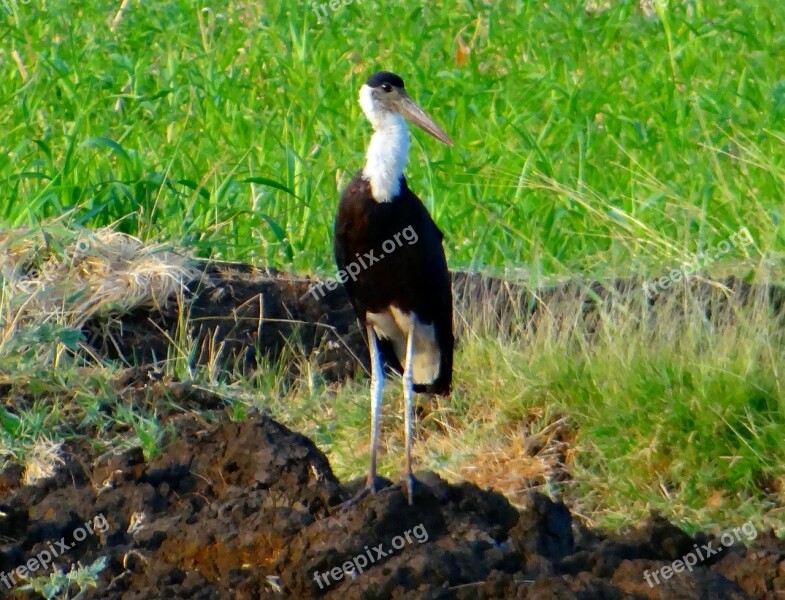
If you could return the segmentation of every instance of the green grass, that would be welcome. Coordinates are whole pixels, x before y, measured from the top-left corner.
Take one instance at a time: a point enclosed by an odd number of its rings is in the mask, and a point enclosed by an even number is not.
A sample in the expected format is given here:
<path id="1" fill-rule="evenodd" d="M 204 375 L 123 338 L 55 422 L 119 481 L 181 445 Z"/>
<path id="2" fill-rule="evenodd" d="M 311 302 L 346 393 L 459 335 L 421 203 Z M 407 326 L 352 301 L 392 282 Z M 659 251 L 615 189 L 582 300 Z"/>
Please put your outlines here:
<path id="1" fill-rule="evenodd" d="M 617 526 L 644 518 L 653 508 L 692 527 L 734 522 L 741 517 L 772 525 L 782 524 L 781 487 L 785 461 L 785 400 L 781 364 L 785 333 L 764 305 L 717 312 L 709 322 L 703 314 L 703 297 L 688 293 L 656 308 L 653 319 L 645 317 L 643 296 L 635 295 L 615 309 L 601 309 L 599 323 L 590 329 L 575 315 L 580 313 L 575 303 L 567 303 L 552 317 L 543 317 L 535 334 L 514 334 L 495 339 L 483 332 L 465 337 L 458 353 L 455 392 L 449 402 L 441 401 L 421 424 L 422 441 L 416 448 L 418 464 L 456 477 L 467 475 L 467 466 L 480 470 L 468 478 L 481 484 L 499 487 L 519 500 L 524 481 L 508 479 L 508 472 L 529 472 L 543 490 L 550 488 L 531 455 L 520 451 L 515 442 L 525 432 L 531 439 L 548 438 L 547 426 L 566 417 L 568 449 L 566 460 L 546 468 L 545 478 L 566 467 L 573 478 L 555 487 L 588 521 Z M 330 450 L 333 467 L 344 477 L 360 475 L 365 459 L 369 404 L 366 385 L 345 388 L 336 395 L 292 390 L 272 409 Z M 396 478 L 402 466 L 403 428 L 400 381 L 388 385 L 383 426 L 387 440 L 383 471 Z"/>
<path id="2" fill-rule="evenodd" d="M 114 13 L 94 4 L 34 1 L 0 20 L 5 50 L 0 89 L 2 220 L 16 226 L 63 215 L 84 226 L 112 224 L 144 238 L 161 236 L 197 247 L 203 253 L 305 271 L 332 270 L 330 232 L 339 189 L 360 165 L 369 131 L 356 101 L 359 85 L 372 71 L 386 67 L 404 75 L 411 92 L 457 140 L 452 150 L 416 132 L 409 172 L 412 188 L 421 194 L 447 236 L 450 263 L 456 267 L 523 268 L 540 277 L 556 273 L 630 271 L 637 262 L 650 265 L 715 242 L 747 225 L 762 250 L 777 249 L 783 244 L 779 217 L 784 169 L 781 147 L 785 110 L 785 83 L 777 66 L 785 37 L 776 24 L 785 11 L 772 0 L 747 9 L 732 2 L 670 4 L 666 26 L 656 18 L 646 19 L 633 2 L 617 2 L 605 12 L 587 14 L 580 2 L 523 2 L 404 5 L 351 4 L 320 25 L 309 4 L 164 2 L 131 7 L 114 32 L 105 23 Z M 472 48 L 466 64 L 458 68 L 456 35 Z M 18 70 L 10 53 L 16 52 L 27 75 Z"/>
<path id="3" fill-rule="evenodd" d="M 356 100 L 360 84 L 374 70 L 390 69 L 404 76 L 410 92 L 457 142 L 449 149 L 416 131 L 407 176 L 445 234 L 450 266 L 523 276 L 534 284 L 572 276 L 661 275 L 704 248 L 713 249 L 746 226 L 753 243 L 733 247 L 706 266 L 713 272 L 734 272 L 752 281 L 784 281 L 782 199 L 785 192 L 785 80 L 779 62 L 785 48 L 785 6 L 778 0 L 750 4 L 672 0 L 658 17 L 645 18 L 635 1 L 612 2 L 607 10 L 586 12 L 584 3 L 568 1 L 432 2 L 420 7 L 405 3 L 351 3 L 319 24 L 309 2 L 133 2 L 114 30 L 108 25 L 118 8 L 60 0 L 32 0 L 7 15 L 0 6 L 0 226 L 7 228 L 60 222 L 65 228 L 110 226 L 139 237 L 189 247 L 197 254 L 310 273 L 332 273 L 331 226 L 340 191 L 361 163 L 369 132 Z M 650 505 L 705 525 L 740 513 L 776 519 L 779 504 L 769 488 L 785 476 L 781 341 L 768 314 L 747 314 L 731 332 L 710 327 L 693 314 L 685 327 L 668 322 L 645 333 L 629 327 L 622 315 L 599 343 L 580 333 L 572 340 L 497 340 L 483 332 L 466 337 L 458 355 L 456 393 L 434 420 L 447 428 L 444 444 L 422 448 L 421 461 L 447 471 L 527 419 L 569 415 L 575 434 L 570 499 L 593 519 L 614 524 L 638 518 Z M 315 437 L 342 476 L 359 475 L 365 467 L 368 401 L 364 383 L 349 384 L 336 391 L 317 383 L 289 387 L 274 373 L 241 381 L 225 393 L 243 398 L 256 389 L 281 419 Z M 11 378 L 38 365 L 35 381 L 45 389 L 49 364 L 75 370 L 56 348 L 75 343 L 69 330 L 31 328 L 0 344 L 0 372 Z M 30 443 L 41 435 L 69 435 L 36 405 L 22 417 Z M 153 415 L 131 414 L 126 422 L 145 447 L 154 448 L 160 434 Z M 400 461 L 400 438 L 393 436 L 383 467 L 393 476 Z M 6 443 L 14 447 L 20 425 L 2 420 Z M 12 299 L 0 299 L 3 328 L 12 317 Z M 170 369 L 189 373 L 187 347 Z M 392 411 L 384 425 L 398 436 L 399 411 Z M 102 421 L 88 401 L 84 418 Z"/>

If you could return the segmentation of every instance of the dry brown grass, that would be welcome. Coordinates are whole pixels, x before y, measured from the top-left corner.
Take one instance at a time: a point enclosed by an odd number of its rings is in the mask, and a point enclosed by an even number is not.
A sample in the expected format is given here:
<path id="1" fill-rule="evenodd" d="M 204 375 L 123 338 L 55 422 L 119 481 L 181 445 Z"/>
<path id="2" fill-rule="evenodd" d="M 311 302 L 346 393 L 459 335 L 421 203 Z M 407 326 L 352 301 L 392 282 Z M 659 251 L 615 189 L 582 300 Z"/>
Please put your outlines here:
<path id="1" fill-rule="evenodd" d="M 20 231 L 0 235 L 0 246 L 3 251 L 0 266 L 4 283 L 13 297 L 23 296 L 24 312 L 57 316 L 76 328 L 95 315 L 107 311 L 130 311 L 139 307 L 155 308 L 164 306 L 189 283 L 200 276 L 200 270 L 194 266 L 189 257 L 157 244 L 147 244 L 131 236 L 105 228 L 92 232 L 83 231 L 68 239 L 58 240 L 58 251 L 53 251 L 54 246 L 46 234 Z"/>
<path id="2" fill-rule="evenodd" d="M 114 313 L 123 314 L 140 307 L 162 308 L 182 293 L 187 285 L 201 276 L 201 272 L 187 255 L 158 244 L 150 244 L 123 233 L 104 228 L 96 231 L 65 231 L 56 229 L 22 230 L 0 233 L 0 270 L 2 286 L 0 301 L 0 348 L 26 324 L 52 323 L 77 329 L 97 315 Z"/>
<path id="3" fill-rule="evenodd" d="M 43 437 L 38 439 L 36 443 L 29 447 L 25 453 L 23 481 L 25 485 L 33 485 L 39 481 L 52 477 L 55 473 L 58 466 L 63 464 L 63 460 L 61 457 L 62 441 L 57 442 Z"/>

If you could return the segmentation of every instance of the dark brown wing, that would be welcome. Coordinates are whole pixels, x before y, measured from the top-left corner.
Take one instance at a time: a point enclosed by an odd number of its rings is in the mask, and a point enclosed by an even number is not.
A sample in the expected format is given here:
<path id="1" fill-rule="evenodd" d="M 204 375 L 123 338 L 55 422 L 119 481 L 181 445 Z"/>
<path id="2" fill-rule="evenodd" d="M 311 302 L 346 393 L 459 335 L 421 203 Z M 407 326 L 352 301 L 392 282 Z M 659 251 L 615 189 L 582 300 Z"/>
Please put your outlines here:
<path id="1" fill-rule="evenodd" d="M 373 198 L 369 183 L 358 173 L 342 196 L 335 222 L 334 252 L 339 272 L 352 273 L 342 281 L 364 329 L 366 312 L 382 312 L 392 305 L 406 312 L 414 312 L 423 323 L 433 323 L 441 357 L 439 375 L 431 385 L 415 385 L 415 391 L 445 394 L 450 392 L 454 341 L 452 325 L 453 312 L 450 276 L 442 244 L 443 236 L 418 197 L 410 191 L 403 178 L 400 195 L 390 202 L 378 203 Z M 390 342 L 382 339 L 380 346 L 384 360 L 394 370 L 401 372 L 402 368 Z"/>

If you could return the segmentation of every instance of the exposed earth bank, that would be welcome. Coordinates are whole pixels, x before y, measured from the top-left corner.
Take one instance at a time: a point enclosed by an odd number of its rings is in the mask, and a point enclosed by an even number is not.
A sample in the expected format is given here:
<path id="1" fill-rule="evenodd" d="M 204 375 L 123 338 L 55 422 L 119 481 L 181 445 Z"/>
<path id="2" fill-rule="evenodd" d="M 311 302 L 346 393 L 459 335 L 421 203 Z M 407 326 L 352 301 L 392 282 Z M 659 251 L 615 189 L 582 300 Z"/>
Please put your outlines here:
<path id="1" fill-rule="evenodd" d="M 71 424 L 82 435 L 64 446 L 55 476 L 25 486 L 21 467 L 10 467 L 0 474 L 0 597 L 39 598 L 23 591 L 17 568 L 48 552 L 59 570 L 107 559 L 94 587 L 81 594 L 75 584 L 65 597 L 121 599 L 211 598 L 381 598 L 680 599 L 785 598 L 785 543 L 770 532 L 757 532 L 746 546 L 705 535 L 692 537 L 656 515 L 630 532 L 589 531 L 562 505 L 535 493 L 520 512 L 501 495 L 466 483 L 449 484 L 430 473 L 419 474 L 423 483 L 410 507 L 398 487 L 367 498 L 343 512 L 337 506 L 352 496 L 357 486 L 337 481 L 324 454 L 307 438 L 258 413 L 242 423 L 229 421 L 223 400 L 209 394 L 196 397 L 186 384 L 174 384 L 162 392 L 173 396 L 184 413 L 159 414 L 177 433 L 156 457 L 146 460 L 140 448 L 109 456 L 99 455 L 89 421 Z M 119 396 L 132 407 L 141 399 L 156 400 L 157 362 L 169 354 L 171 341 L 186 333 L 197 345 L 194 362 L 257 369 L 258 356 L 279 357 L 295 346 L 326 381 L 355 376 L 367 353 L 349 302 L 340 287 L 317 294 L 310 293 L 318 281 L 240 265 L 203 263 L 176 303 L 147 302 L 117 312 L 96 310 L 80 327 L 93 357 L 132 366 L 129 383 L 142 381 L 138 396 Z M 722 323 L 740 307 L 760 304 L 783 319 L 785 290 L 775 286 L 752 286 L 733 277 L 722 282 L 691 281 L 683 293 L 642 294 L 640 282 L 623 280 L 595 283 L 573 282 L 547 289 L 534 289 L 481 275 L 453 273 L 458 340 L 469 326 L 514 339 L 561 315 L 578 315 L 590 334 L 601 326 L 600 313 L 626 303 L 644 304 L 640 319 L 684 315 L 687 305 L 708 321 Z M 0 387 L 0 405 L 12 414 L 29 398 L 12 397 L 7 387 Z M 700 553 L 687 572 L 672 573 L 680 564 Z M 67 407 L 69 398 L 52 397 L 52 406 Z"/>
<path id="2" fill-rule="evenodd" d="M 200 262 L 194 265 L 200 276 L 188 284 L 184 297 L 165 303 L 138 306 L 132 310 L 96 312 L 81 328 L 94 356 L 132 366 L 155 364 L 171 352 L 172 341 L 187 333 L 198 349 L 193 356 L 194 363 L 255 369 L 259 355 L 286 362 L 292 377 L 301 376 L 291 355 L 293 348 L 325 381 L 340 381 L 369 369 L 367 347 L 348 297 L 341 285 L 249 265 Z M 620 310 L 629 316 L 639 314 L 646 319 L 684 319 L 686 314 L 720 327 L 736 317 L 745 307 L 765 306 L 785 322 L 785 287 L 765 284 L 752 285 L 732 276 L 720 281 L 705 277 L 694 278 L 678 289 L 658 290 L 653 294 L 644 290 L 645 282 L 634 279 L 614 279 L 601 282 L 576 279 L 538 288 L 478 273 L 453 271 L 452 278 L 457 344 L 470 331 L 521 341 L 541 327 L 562 327 L 561 318 L 573 326 L 578 323 L 589 332 L 602 326 L 602 315 Z"/>
<path id="3" fill-rule="evenodd" d="M 355 491 L 335 478 L 325 457 L 310 440 L 259 414 L 244 422 L 227 422 L 219 409 L 202 416 L 180 415 L 171 419 L 178 434 L 159 456 L 146 462 L 139 448 L 109 457 L 98 457 L 87 442 L 66 444 L 56 476 L 29 486 L 23 485 L 21 468 L 7 468 L 0 477 L 0 570 L 7 574 L 43 551 L 53 549 L 60 554 L 53 563 L 65 571 L 78 561 L 87 566 L 100 557 L 108 558 L 96 588 L 90 588 L 82 598 L 126 599 L 147 598 L 407 598 L 462 599 L 491 598 L 568 599 L 637 598 L 772 599 L 785 596 L 785 543 L 770 532 L 758 532 L 747 547 L 737 543 L 725 548 L 723 539 L 700 534 L 693 538 L 657 515 L 632 531 L 613 533 L 588 530 L 576 521 L 564 505 L 535 494 L 519 512 L 501 495 L 466 483 L 450 484 L 427 472 L 410 508 L 398 487 L 367 497 L 344 512 L 335 507 Z M 665 578 L 672 562 L 709 545 L 716 552 L 687 571 Z M 0 597 L 11 594 L 0 581 Z M 21 598 L 39 598 L 36 594 L 22 593 Z M 54 543 L 63 539 L 67 550 Z"/>

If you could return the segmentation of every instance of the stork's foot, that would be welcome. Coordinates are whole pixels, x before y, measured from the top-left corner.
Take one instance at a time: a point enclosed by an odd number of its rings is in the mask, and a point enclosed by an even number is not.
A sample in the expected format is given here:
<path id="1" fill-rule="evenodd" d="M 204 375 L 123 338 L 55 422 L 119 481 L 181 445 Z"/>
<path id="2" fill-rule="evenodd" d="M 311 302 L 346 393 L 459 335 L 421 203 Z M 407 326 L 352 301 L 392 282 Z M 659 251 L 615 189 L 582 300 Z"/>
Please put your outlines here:
<path id="1" fill-rule="evenodd" d="M 391 487 L 391 482 L 387 479 L 379 477 L 375 477 L 372 481 L 369 479 L 364 487 L 350 499 L 334 507 L 333 512 L 345 512 L 357 504 L 370 494 L 383 493 L 383 492 L 395 489 L 395 487 Z"/>
<path id="2" fill-rule="evenodd" d="M 359 493 L 355 494 L 352 498 L 342 503 L 337 505 L 333 510 L 333 512 L 345 512 L 364 499 L 368 495 L 375 492 L 372 488 L 365 486 L 367 487 L 362 488 Z"/>
<path id="3" fill-rule="evenodd" d="M 430 488 L 412 474 L 404 474 L 399 484 L 393 484 L 385 479 L 377 479 L 375 490 L 367 486 L 362 490 L 353 498 L 344 504 L 351 506 L 364 498 L 368 493 L 381 494 L 398 491 L 405 495 L 410 506 L 414 505 L 414 500 L 415 492 L 421 492 Z M 384 487 L 378 487 L 379 482 L 384 482 Z"/>

